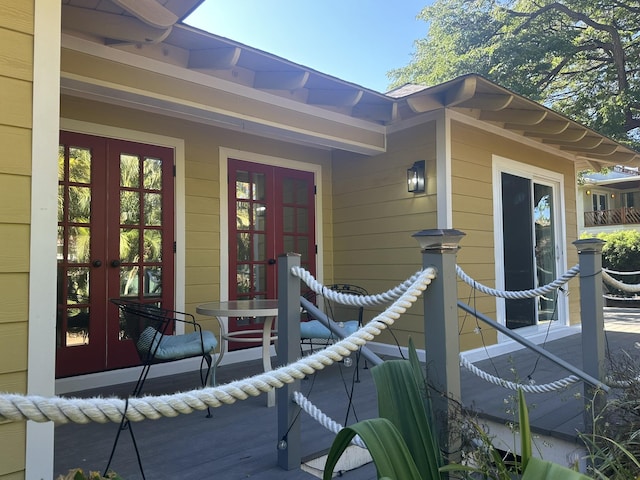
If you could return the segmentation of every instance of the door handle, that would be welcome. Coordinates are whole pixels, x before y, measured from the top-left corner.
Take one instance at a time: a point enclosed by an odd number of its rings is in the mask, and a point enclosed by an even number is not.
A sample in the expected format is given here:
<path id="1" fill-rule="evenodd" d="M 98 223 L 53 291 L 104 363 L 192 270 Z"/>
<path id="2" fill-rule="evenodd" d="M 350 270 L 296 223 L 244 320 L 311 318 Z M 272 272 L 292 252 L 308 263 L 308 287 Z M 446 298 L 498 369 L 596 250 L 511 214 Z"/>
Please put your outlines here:
<path id="1" fill-rule="evenodd" d="M 100 260 L 94 260 L 92 263 L 93 266 L 96 267 L 101 267 L 102 265 L 102 261 Z"/>
<path id="2" fill-rule="evenodd" d="M 268 261 L 269 266 L 270 265 L 272 265 L 276 264 L 276 259 L 272 258 L 271 257 Z"/>
<path id="3" fill-rule="evenodd" d="M 112 260 L 111 263 L 111 267 L 119 267 L 120 265 L 120 261 L 118 260 Z"/>

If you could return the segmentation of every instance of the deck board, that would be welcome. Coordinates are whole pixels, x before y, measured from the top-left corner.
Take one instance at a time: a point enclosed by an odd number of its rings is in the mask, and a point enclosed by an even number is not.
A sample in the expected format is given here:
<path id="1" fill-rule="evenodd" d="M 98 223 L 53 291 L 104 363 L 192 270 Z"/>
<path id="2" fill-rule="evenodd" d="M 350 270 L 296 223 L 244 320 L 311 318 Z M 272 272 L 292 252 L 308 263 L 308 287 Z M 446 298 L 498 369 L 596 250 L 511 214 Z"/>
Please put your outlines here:
<path id="1" fill-rule="evenodd" d="M 298 469 L 286 472 L 277 466 L 277 429 L 276 408 L 267 408 L 265 394 L 213 409 L 214 418 L 206 418 L 204 412 L 136 423 L 134 427 L 147 478 L 157 480 L 210 478 L 228 480 L 254 478 L 269 480 L 310 480 L 316 478 Z M 75 467 L 96 470 L 104 469 L 117 428 L 115 424 L 92 424 L 83 425 L 72 424 L 55 427 L 55 476 Z M 582 398 L 583 384 L 579 383 L 559 392 L 526 395 L 533 431 L 575 442 L 576 430 L 582 428 L 584 407 Z M 301 382 L 301 390 L 312 402 L 336 421 L 344 424 L 348 402 L 348 391 L 354 370 L 339 364 L 329 367 Z M 488 383 L 462 368 L 461 372 L 463 405 L 496 422 L 505 423 L 515 420 L 507 410 L 515 404 L 516 392 Z M 537 384 L 550 383 L 570 374 L 533 352 L 520 351 L 475 363 L 483 370 L 509 380 L 524 379 L 531 373 Z M 614 353 L 624 350 L 637 354 L 636 342 L 640 342 L 640 310 L 630 311 L 607 309 L 606 337 L 608 350 Z M 353 399 L 355 413 L 349 412 L 348 423 L 377 416 L 377 401 L 370 371 L 360 368 L 361 382 L 356 384 Z M 305 414 L 301 413 L 302 451 L 303 458 L 316 456 L 329 448 L 334 436 Z M 145 394 L 158 394 L 189 390 L 199 383 L 197 373 L 149 379 L 145 389 Z M 127 480 L 141 479 L 127 432 L 123 433 L 112 467 Z M 547 342 L 545 348 L 578 367 L 582 365 L 581 336 L 577 334 Z M 260 371 L 260 361 L 219 367 L 217 376 L 220 384 L 250 376 Z M 133 388 L 131 383 L 74 393 L 75 396 L 90 397 L 97 395 L 125 397 Z M 376 478 L 374 465 L 368 465 L 343 474 L 347 480 L 367 480 Z"/>

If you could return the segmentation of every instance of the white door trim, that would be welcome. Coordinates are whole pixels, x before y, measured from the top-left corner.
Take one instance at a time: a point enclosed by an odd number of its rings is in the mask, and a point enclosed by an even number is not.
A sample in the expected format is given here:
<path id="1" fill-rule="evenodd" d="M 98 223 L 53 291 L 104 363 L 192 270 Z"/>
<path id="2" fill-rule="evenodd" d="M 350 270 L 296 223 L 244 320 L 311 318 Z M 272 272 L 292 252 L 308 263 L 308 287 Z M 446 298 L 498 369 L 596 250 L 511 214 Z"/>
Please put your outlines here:
<path id="1" fill-rule="evenodd" d="M 545 169 L 506 158 L 494 155 L 492 159 L 494 234 L 495 282 L 497 290 L 504 290 L 504 266 L 502 205 L 501 176 L 503 172 L 529 179 L 535 183 L 552 186 L 555 200 L 554 205 L 555 230 L 556 256 L 557 272 L 561 273 L 567 271 L 565 246 L 566 242 L 564 184 L 564 177 L 561 173 L 550 171 Z M 568 326 L 568 300 L 566 295 L 558 295 L 558 322 L 552 322 L 552 327 L 561 327 Z M 505 325 L 505 304 L 504 299 L 496 298 L 497 321 L 501 324 Z M 535 325 L 518 329 L 518 333 L 525 336 L 537 334 L 548 327 Z M 498 342 L 511 341 L 505 335 L 499 333 Z"/>

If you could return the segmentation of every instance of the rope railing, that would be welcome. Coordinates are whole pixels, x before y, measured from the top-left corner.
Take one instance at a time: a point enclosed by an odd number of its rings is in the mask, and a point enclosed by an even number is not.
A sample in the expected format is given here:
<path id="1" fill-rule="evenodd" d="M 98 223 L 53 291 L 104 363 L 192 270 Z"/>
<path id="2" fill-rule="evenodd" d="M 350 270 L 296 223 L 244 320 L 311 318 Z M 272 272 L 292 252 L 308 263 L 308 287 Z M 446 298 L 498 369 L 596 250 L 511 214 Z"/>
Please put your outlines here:
<path id="1" fill-rule="evenodd" d="M 74 423 L 119 423 L 124 416 L 131 422 L 176 416 L 234 403 L 284 386 L 342 360 L 373 339 L 390 326 L 414 303 L 436 276 L 436 269 L 428 268 L 411 277 L 413 281 L 389 307 L 351 335 L 293 363 L 246 379 L 235 381 L 219 386 L 203 388 L 170 395 L 147 396 L 125 399 L 96 397 L 87 399 L 13 394 L 0 394 L 0 422 L 31 420 L 38 422 L 52 421 L 57 424 Z"/>
<path id="2" fill-rule="evenodd" d="M 460 364 L 480 378 L 490 383 L 509 389 L 516 391 L 521 388 L 525 393 L 547 393 L 564 389 L 576 383 L 581 380 L 575 375 L 571 375 L 559 380 L 550 383 L 537 385 L 535 384 L 527 384 L 519 382 L 508 381 L 496 376 L 490 374 L 480 369 L 463 356 L 461 354 L 460 359 Z"/>
<path id="3" fill-rule="evenodd" d="M 456 269 L 457 275 L 471 287 L 491 296 L 508 299 L 521 299 L 541 297 L 560 288 L 580 272 L 580 266 L 576 265 L 552 282 L 548 284 L 534 289 L 518 291 L 504 291 L 491 288 L 477 282 L 466 274 L 457 264 Z M 577 375 L 571 375 L 550 383 L 537 385 L 510 381 L 506 380 L 482 370 L 474 365 L 461 354 L 460 357 L 460 365 L 487 382 L 513 390 L 521 389 L 526 392 L 537 393 L 545 393 L 563 389 L 581 380 Z"/>
<path id="4" fill-rule="evenodd" d="M 301 392 L 297 391 L 293 393 L 293 399 L 300 407 L 304 411 L 312 417 L 317 422 L 326 429 L 333 433 L 337 434 L 343 427 L 341 424 L 330 418 L 305 397 Z M 366 449 L 367 447 L 357 434 L 350 443 Z"/>
<path id="5" fill-rule="evenodd" d="M 625 272 L 611 272 L 613 271 L 603 269 L 602 274 L 603 281 L 608 284 L 614 287 L 625 292 L 632 293 L 636 293 L 640 292 L 640 284 L 626 284 L 612 277 L 609 273 L 616 274 L 621 274 Z"/>
<path id="6" fill-rule="evenodd" d="M 380 294 L 366 295 L 355 295 L 347 293 L 335 291 L 323 285 L 316 280 L 311 273 L 301 267 L 292 267 L 291 272 L 293 275 L 298 277 L 313 291 L 317 294 L 321 295 L 330 301 L 344 305 L 362 307 L 378 306 L 389 303 L 395 300 L 405 293 L 421 274 L 421 270 L 417 272 L 412 276 L 401 284 L 387 291 Z"/>
<path id="7" fill-rule="evenodd" d="M 575 265 L 564 274 L 549 284 L 533 289 L 517 291 L 507 291 L 491 288 L 477 282 L 470 277 L 456 264 L 456 271 L 458 276 L 469 285 L 473 288 L 481 292 L 492 296 L 509 299 L 521 299 L 538 297 L 549 293 L 561 287 L 578 274 L 580 270 L 579 265 Z"/>

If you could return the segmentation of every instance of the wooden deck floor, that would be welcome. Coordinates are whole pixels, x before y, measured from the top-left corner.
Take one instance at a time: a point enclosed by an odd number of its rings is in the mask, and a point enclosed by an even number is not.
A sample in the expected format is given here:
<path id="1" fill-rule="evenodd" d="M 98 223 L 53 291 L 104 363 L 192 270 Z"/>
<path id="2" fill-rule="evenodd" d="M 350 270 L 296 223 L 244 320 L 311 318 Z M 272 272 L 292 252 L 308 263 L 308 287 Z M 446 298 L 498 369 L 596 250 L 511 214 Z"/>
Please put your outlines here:
<path id="1" fill-rule="evenodd" d="M 266 394 L 213 409 L 213 418 L 206 418 L 206 412 L 197 412 L 172 418 L 143 421 L 133 425 L 147 479 L 157 480 L 194 479 L 224 479 L 307 480 L 317 478 L 299 469 L 286 471 L 277 466 L 277 425 L 276 408 L 266 408 Z M 350 388 L 354 387 L 353 408 L 349 411 L 347 423 L 377 415 L 377 404 L 373 382 L 369 370 L 360 369 L 360 383 L 352 383 L 354 367 L 347 368 L 338 363 L 301 382 L 301 392 L 323 411 L 341 424 L 345 424 Z M 73 468 L 79 467 L 86 470 L 104 470 L 118 426 L 114 424 L 91 424 L 83 425 L 71 424 L 55 427 L 55 477 Z M 334 436 L 302 411 L 301 424 L 303 457 L 314 457 L 328 449 Z M 141 479 L 128 432 L 123 432 L 111 468 L 127 480 Z M 191 390 L 200 381 L 195 373 L 147 380 L 145 394 L 157 394 Z M 247 377 L 261 371 L 261 363 L 257 361 L 219 367 L 217 376 L 220 384 Z M 101 389 L 78 392 L 73 396 L 91 397 L 99 395 L 125 397 L 132 389 L 134 385 L 126 384 Z M 376 479 L 375 468 L 369 465 L 347 473 L 344 478 L 356 480 Z"/>
<path id="2" fill-rule="evenodd" d="M 214 418 L 208 419 L 202 412 L 133 424 L 147 478 L 155 480 L 212 478 L 227 480 L 254 478 L 269 480 L 312 479 L 316 477 L 301 470 L 284 471 L 276 465 L 277 426 L 276 408 L 266 408 L 266 395 L 213 409 Z M 117 428 L 115 424 L 71 425 L 56 426 L 55 441 L 55 476 L 75 467 L 91 470 L 101 470 L 105 466 Z M 548 394 L 527 394 L 532 426 L 539 432 L 568 440 L 575 439 L 576 429 L 580 429 L 583 421 L 583 401 L 576 394 L 582 391 L 582 382 L 566 390 Z M 302 382 L 302 392 L 323 411 L 344 425 L 354 369 L 339 364 L 328 368 Z M 479 368 L 508 380 L 521 380 L 531 377 L 538 385 L 554 381 L 569 374 L 536 355 L 523 350 L 476 363 Z M 507 422 L 514 419 L 507 411 L 507 402 L 515 392 L 488 383 L 463 368 L 461 372 L 463 404 L 498 422 Z M 640 341 L 640 311 L 607 309 L 607 343 L 610 351 L 639 352 L 635 343 Z M 360 369 L 361 382 L 354 384 L 353 402 L 355 414 L 351 410 L 346 423 L 377 416 L 377 405 L 374 386 L 369 371 Z M 312 457 L 326 451 L 334 436 L 302 412 L 302 449 L 304 457 Z M 127 480 L 141 479 L 128 435 L 124 432 L 111 467 Z M 199 382 L 196 373 L 149 380 L 144 391 L 149 394 L 190 390 Z M 578 367 L 582 364 L 580 335 L 576 334 L 546 343 L 545 348 Z M 218 374 L 219 384 L 246 377 L 260 371 L 258 361 L 220 367 Z M 90 397 L 98 395 L 126 397 L 133 385 L 118 385 L 97 390 L 78 392 L 76 396 Z M 376 479 L 375 468 L 370 464 L 343 474 L 345 478 L 353 480 Z"/>

